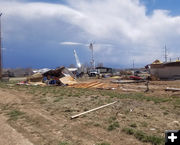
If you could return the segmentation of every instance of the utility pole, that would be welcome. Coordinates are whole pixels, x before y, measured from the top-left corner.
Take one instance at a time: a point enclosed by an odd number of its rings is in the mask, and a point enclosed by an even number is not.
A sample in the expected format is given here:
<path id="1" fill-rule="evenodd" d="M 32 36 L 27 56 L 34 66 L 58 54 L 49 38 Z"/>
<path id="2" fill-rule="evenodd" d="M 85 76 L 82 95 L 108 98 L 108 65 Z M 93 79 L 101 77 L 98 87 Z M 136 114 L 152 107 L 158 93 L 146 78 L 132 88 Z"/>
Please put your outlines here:
<path id="1" fill-rule="evenodd" d="M 133 60 L 133 75 L 135 75 L 135 71 L 134 68 L 135 64 L 134 63 L 134 58 Z"/>
<path id="2" fill-rule="evenodd" d="M 165 56 L 165 62 L 167 62 L 167 49 L 165 44 L 165 48 L 163 49 L 165 49 L 165 53 L 164 58 Z"/>
<path id="3" fill-rule="evenodd" d="M 2 13 L 0 13 L 0 81 L 2 78 L 2 43 L 1 30 L 1 19 Z"/>
<path id="4" fill-rule="evenodd" d="M 133 61 L 133 71 L 134 69 L 134 59 Z"/>

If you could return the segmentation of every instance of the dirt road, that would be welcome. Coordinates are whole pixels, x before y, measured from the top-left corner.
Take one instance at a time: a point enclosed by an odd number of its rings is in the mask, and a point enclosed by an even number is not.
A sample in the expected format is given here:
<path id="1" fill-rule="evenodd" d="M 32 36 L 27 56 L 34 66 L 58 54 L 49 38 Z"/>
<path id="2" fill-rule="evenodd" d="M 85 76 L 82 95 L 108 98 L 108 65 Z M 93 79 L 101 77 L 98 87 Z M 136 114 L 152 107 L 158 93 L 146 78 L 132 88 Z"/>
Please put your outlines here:
<path id="1" fill-rule="evenodd" d="M 0 136 L 0 145 L 34 145 L 31 142 L 20 133 L 18 132 L 7 123 L 7 118 L 2 115 L 0 115 L 0 133 L 1 131 Z"/>

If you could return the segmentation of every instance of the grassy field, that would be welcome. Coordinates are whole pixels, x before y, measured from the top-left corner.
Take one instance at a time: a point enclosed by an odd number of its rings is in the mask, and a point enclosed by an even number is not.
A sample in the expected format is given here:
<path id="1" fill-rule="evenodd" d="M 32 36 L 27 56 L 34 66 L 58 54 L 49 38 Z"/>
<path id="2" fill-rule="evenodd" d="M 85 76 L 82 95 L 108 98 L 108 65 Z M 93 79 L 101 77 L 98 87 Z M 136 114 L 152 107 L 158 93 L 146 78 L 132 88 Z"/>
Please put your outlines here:
<path id="1" fill-rule="evenodd" d="M 76 89 L 75 88 L 48 86 L 43 87 L 37 86 L 19 86 L 9 82 L 7 83 L 0 83 L 0 92 L 1 96 L 0 103 L 0 113 L 8 118 L 7 123 L 36 145 L 111 145 L 128 144 L 126 145 L 138 144 L 142 145 L 147 144 L 159 145 L 164 144 L 164 134 L 165 130 L 178 129 L 180 128 L 180 94 L 171 92 L 166 92 L 159 89 L 154 89 L 147 93 L 141 92 L 123 92 L 119 90 Z M 71 120 L 70 117 L 77 114 L 114 101 L 119 101 L 116 104 Z M 167 82 L 160 82 L 157 86 L 164 86 L 169 85 Z M 157 87 L 152 82 L 152 86 Z"/>

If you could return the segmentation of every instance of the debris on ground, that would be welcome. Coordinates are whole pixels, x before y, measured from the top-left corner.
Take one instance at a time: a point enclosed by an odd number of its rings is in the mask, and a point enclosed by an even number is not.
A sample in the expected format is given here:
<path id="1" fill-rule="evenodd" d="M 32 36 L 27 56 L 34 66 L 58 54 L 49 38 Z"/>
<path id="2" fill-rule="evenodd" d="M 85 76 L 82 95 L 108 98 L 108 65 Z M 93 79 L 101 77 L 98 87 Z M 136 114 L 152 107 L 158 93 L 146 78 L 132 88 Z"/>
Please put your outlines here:
<path id="1" fill-rule="evenodd" d="M 42 81 L 43 75 L 42 74 L 38 72 L 39 73 L 36 73 L 29 77 L 27 77 L 27 81 L 30 82 L 38 82 Z"/>
<path id="2" fill-rule="evenodd" d="M 170 88 L 168 87 L 164 90 L 167 91 L 180 91 L 180 88 Z"/>
<path id="3" fill-rule="evenodd" d="M 119 85 L 134 83 L 139 83 L 147 81 L 143 78 L 144 77 L 130 75 L 114 76 L 110 76 L 112 77 L 98 79 L 96 78 L 94 79 L 86 78 L 83 80 L 84 78 L 78 79 L 78 82 L 76 76 L 70 71 L 65 67 L 63 66 L 55 69 L 47 69 L 43 71 L 39 71 L 36 73 L 28 77 L 27 77 L 26 81 L 23 81 L 16 84 L 19 85 L 24 85 L 43 86 L 66 86 L 74 88 L 88 88 L 106 90 L 115 90 L 120 88 L 120 90 L 127 92 L 138 92 L 140 91 L 136 88 L 127 88 Z"/>
<path id="4" fill-rule="evenodd" d="M 145 80 L 114 80 L 110 82 L 115 83 L 122 84 L 133 83 L 138 83 L 145 82 Z"/>
<path id="5" fill-rule="evenodd" d="M 119 87 L 118 86 L 117 84 L 107 83 L 106 83 L 95 81 L 91 82 L 79 83 L 71 85 L 68 87 L 79 88 L 91 88 L 102 89 L 113 90 Z"/>
<path id="6" fill-rule="evenodd" d="M 19 85 L 39 85 L 43 86 L 48 85 L 70 85 L 75 84 L 78 82 L 75 79 L 75 78 L 74 74 L 69 71 L 68 69 L 63 66 L 55 69 L 47 70 L 48 71 L 38 72 L 36 73 L 31 76 L 27 77 L 27 80 L 26 81 L 22 81 L 16 84 Z"/>
<path id="7" fill-rule="evenodd" d="M 28 81 L 21 81 L 16 84 L 18 85 L 28 85 L 30 84 L 26 82 Z"/>
<path id="8" fill-rule="evenodd" d="M 103 108 L 114 104 L 118 102 L 119 101 L 115 101 L 115 102 L 110 103 L 96 108 L 89 110 L 79 114 L 72 116 L 71 115 L 71 119 L 73 119 L 83 115 L 91 112 L 94 111 L 98 110 Z"/>
<path id="9" fill-rule="evenodd" d="M 131 89 L 121 88 L 123 87 L 119 88 L 123 91 L 128 92 L 139 92 L 141 90 Z"/>
<path id="10" fill-rule="evenodd" d="M 70 85 L 77 84 L 77 82 L 73 77 L 69 76 L 64 76 L 66 77 L 63 77 L 59 79 L 61 82 L 62 83 L 65 85 Z"/>
<path id="11" fill-rule="evenodd" d="M 130 76 L 129 78 L 133 80 L 141 80 L 144 79 L 138 76 Z"/>

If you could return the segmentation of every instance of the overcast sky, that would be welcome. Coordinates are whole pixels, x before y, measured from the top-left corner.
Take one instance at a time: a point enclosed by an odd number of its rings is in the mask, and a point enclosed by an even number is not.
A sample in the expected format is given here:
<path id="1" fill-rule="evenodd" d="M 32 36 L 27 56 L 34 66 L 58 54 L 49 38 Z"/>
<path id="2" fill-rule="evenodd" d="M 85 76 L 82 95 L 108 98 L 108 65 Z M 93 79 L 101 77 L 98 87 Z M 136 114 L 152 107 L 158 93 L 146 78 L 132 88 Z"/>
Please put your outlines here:
<path id="1" fill-rule="evenodd" d="M 105 66 L 120 68 L 132 67 L 133 59 L 136 67 L 142 67 L 147 64 L 152 63 L 155 59 L 159 59 L 163 61 L 164 49 L 165 44 L 168 50 L 168 58 L 176 59 L 180 54 L 180 10 L 178 7 L 180 4 L 180 0 L 52 0 L 0 0 L 0 10 L 3 14 L 2 19 L 3 55 L 3 64 L 5 68 L 14 67 L 25 67 L 42 68 L 46 67 L 53 68 L 63 65 L 68 66 L 71 64 L 75 64 L 75 59 L 73 53 L 73 49 L 76 49 L 78 55 L 81 63 L 89 63 L 91 54 L 88 44 L 93 41 L 94 43 L 95 59 L 96 63 L 104 63 Z"/>

